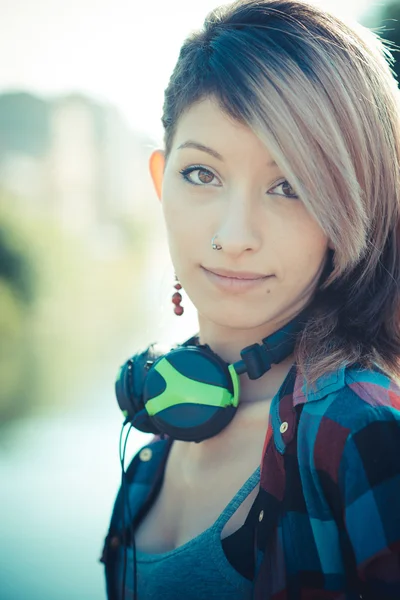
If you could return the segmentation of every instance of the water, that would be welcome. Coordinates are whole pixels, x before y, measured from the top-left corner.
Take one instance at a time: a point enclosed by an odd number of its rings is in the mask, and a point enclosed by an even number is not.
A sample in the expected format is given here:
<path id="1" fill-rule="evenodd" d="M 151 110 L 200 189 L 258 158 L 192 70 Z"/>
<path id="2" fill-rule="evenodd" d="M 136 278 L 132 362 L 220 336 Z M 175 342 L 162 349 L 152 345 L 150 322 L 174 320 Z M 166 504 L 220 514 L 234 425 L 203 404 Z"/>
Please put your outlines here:
<path id="1" fill-rule="evenodd" d="M 114 501 L 120 483 L 119 438 L 123 419 L 114 396 L 114 377 L 121 360 L 121 354 L 80 396 L 73 408 L 69 407 L 55 413 L 33 417 L 19 422 L 2 435 L 0 444 L 0 600 L 106 600 L 103 566 L 99 561 Z M 146 331 L 132 331 L 132 353 L 154 341 L 169 345 L 188 338 L 198 330 L 197 315 L 193 306 L 185 299 L 185 318 L 177 318 L 173 313 L 170 301 L 174 280 L 167 268 L 167 252 L 158 239 L 147 255 L 146 271 L 148 275 L 142 291 L 146 301 L 144 308 L 153 316 Z M 136 451 L 153 436 L 132 430 L 127 447 L 125 467 Z M 166 270 L 161 284 L 158 274 Z"/>
<path id="2" fill-rule="evenodd" d="M 122 418 L 114 399 L 103 391 L 109 388 L 103 386 L 91 397 L 97 399 L 65 412 L 31 418 L 14 426 L 2 440 L 0 450 L 0 476 L 3 483 L 0 490 L 0 600 L 102 600 L 106 598 L 102 563 L 98 563 L 121 473 L 118 455 L 118 444 Z M 136 431 L 130 435 L 127 456 L 131 455 L 151 437 Z"/>

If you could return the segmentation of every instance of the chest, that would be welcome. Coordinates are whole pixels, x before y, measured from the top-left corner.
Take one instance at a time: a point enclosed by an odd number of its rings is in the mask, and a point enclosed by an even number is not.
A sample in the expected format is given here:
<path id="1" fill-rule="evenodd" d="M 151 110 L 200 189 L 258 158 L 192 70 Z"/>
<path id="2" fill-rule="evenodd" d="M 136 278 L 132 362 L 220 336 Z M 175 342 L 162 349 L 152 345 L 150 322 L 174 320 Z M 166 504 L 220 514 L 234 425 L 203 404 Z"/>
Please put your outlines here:
<path id="1" fill-rule="evenodd" d="M 197 478 L 190 479 L 190 483 L 182 481 L 177 455 L 172 452 L 166 467 L 163 484 L 159 493 L 149 510 L 138 526 L 135 535 L 136 547 L 143 552 L 154 553 L 166 552 L 179 547 L 193 539 L 213 525 L 232 499 L 259 465 L 260 459 L 259 447 L 258 452 L 250 453 L 243 458 L 235 460 L 229 465 L 216 462 L 215 466 Z M 233 512 L 221 529 L 221 539 L 230 535 L 242 526 L 259 491 L 258 483 Z"/>

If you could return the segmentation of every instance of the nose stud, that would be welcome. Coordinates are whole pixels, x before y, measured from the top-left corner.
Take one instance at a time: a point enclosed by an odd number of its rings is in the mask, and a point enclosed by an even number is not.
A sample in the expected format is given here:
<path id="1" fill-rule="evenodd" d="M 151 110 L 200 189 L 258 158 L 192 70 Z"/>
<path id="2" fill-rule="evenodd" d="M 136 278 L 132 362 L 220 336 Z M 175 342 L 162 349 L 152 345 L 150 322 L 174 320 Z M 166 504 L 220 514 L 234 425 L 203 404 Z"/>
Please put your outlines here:
<path id="1" fill-rule="evenodd" d="M 211 241 L 212 247 L 215 250 L 221 250 L 222 248 L 222 246 L 218 244 L 217 245 L 214 241 L 217 236 L 216 234 L 212 239 Z"/>

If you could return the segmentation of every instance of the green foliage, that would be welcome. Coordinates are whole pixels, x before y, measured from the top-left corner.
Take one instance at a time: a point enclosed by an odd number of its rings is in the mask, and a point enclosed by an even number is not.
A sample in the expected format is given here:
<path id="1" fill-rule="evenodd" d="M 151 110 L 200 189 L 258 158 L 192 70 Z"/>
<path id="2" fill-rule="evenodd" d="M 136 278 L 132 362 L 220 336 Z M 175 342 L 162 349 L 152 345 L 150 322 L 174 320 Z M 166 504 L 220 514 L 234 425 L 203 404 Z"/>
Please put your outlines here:
<path id="1" fill-rule="evenodd" d="M 7 283 L 14 291 L 23 302 L 30 303 L 33 299 L 33 270 L 26 253 L 20 247 L 15 237 L 10 230 L 0 223 L 0 280 Z"/>
<path id="2" fill-rule="evenodd" d="M 400 64 L 399 60 L 400 38 L 400 2 L 396 0 L 373 5 L 371 7 L 360 20 L 362 24 L 370 29 L 380 36 L 388 50 L 392 53 L 394 61 L 394 65 L 391 65 L 393 74 L 399 84 L 400 80 Z"/>
<path id="3" fill-rule="evenodd" d="M 27 397 L 27 382 L 33 365 L 29 358 L 29 346 L 27 332 L 27 324 L 31 307 L 34 301 L 34 273 L 28 250 L 23 238 L 17 227 L 3 217 L 0 221 L 0 421 L 11 418 L 23 412 Z M 33 375 L 30 380 L 33 384 Z"/>
<path id="4" fill-rule="evenodd" d="M 141 302 L 133 281 L 142 269 L 142 259 L 146 236 L 142 229 L 141 237 L 135 235 L 139 226 L 126 223 L 119 250 L 107 250 L 106 235 L 76 235 L 65 230 L 60 222 L 43 217 L 34 219 L 25 217 L 23 210 L 12 209 L 12 202 L 0 203 L 0 229 L 4 234 L 0 241 L 7 240 L 0 252 L 4 259 L 0 261 L 0 423 L 32 411 L 59 407 L 81 398 L 81 387 L 94 384 L 105 365 L 109 366 L 110 356 L 114 361 L 119 344 L 132 340 L 136 330 L 146 325 L 143 318 L 135 319 Z"/>

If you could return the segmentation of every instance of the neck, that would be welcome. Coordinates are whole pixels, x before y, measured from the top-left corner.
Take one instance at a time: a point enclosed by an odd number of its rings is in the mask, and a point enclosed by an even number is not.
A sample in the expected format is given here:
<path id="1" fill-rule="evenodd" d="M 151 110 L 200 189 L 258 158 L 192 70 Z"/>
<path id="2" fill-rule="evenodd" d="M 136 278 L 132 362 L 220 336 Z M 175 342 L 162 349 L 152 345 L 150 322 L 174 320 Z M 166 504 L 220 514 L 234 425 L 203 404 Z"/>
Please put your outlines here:
<path id="1" fill-rule="evenodd" d="M 261 452 L 267 430 L 270 405 L 294 363 L 294 356 L 291 354 L 278 364 L 274 364 L 260 379 L 250 380 L 247 374 L 240 375 L 240 388 L 239 403 L 235 417 L 217 436 L 204 440 L 200 444 L 181 442 L 175 442 L 175 451 L 180 453 L 183 471 L 187 466 L 188 480 L 195 474 L 199 475 L 211 465 L 218 454 L 220 464 L 230 464 L 235 457 L 239 456 L 241 461 L 252 456 L 259 456 Z M 255 339 L 248 330 L 236 331 L 235 340 L 228 340 L 222 335 L 217 335 L 215 328 L 200 327 L 199 344 L 207 344 L 224 360 L 228 363 L 233 363 L 240 360 L 240 351 L 253 343 L 259 343 L 263 338 L 268 337 L 285 324 L 281 324 Z"/>
<path id="2" fill-rule="evenodd" d="M 294 362 L 294 356 L 292 354 L 278 364 L 272 365 L 271 369 L 258 379 L 254 380 L 250 380 L 246 374 L 240 375 L 240 398 L 239 402 L 242 404 L 255 403 L 266 401 L 270 401 L 275 396 Z"/>
<path id="3" fill-rule="evenodd" d="M 216 457 L 220 466 L 227 465 L 228 468 L 237 461 L 241 463 L 252 463 L 254 468 L 260 459 L 268 425 L 270 407 L 272 399 L 278 391 L 295 360 L 292 355 L 277 365 L 273 365 L 269 371 L 257 380 L 249 380 L 247 375 L 240 376 L 241 384 L 239 403 L 235 417 L 218 435 L 204 440 L 200 443 L 174 442 L 175 450 L 179 456 L 181 475 L 189 486 L 214 469 Z"/>
<path id="4" fill-rule="evenodd" d="M 240 352 L 246 347 L 259 342 L 263 339 L 270 336 L 287 323 L 283 322 L 275 326 L 271 324 L 270 328 L 261 332 L 247 329 L 226 331 L 209 322 L 201 322 L 199 317 L 200 332 L 199 337 L 200 344 L 208 344 L 226 363 L 231 364 L 241 360 Z M 246 373 L 239 376 L 240 384 L 240 390 L 239 407 L 244 404 L 253 403 L 272 399 L 278 390 L 294 362 L 294 357 L 292 353 L 277 364 L 273 364 L 264 375 L 257 379 L 250 379 Z"/>

